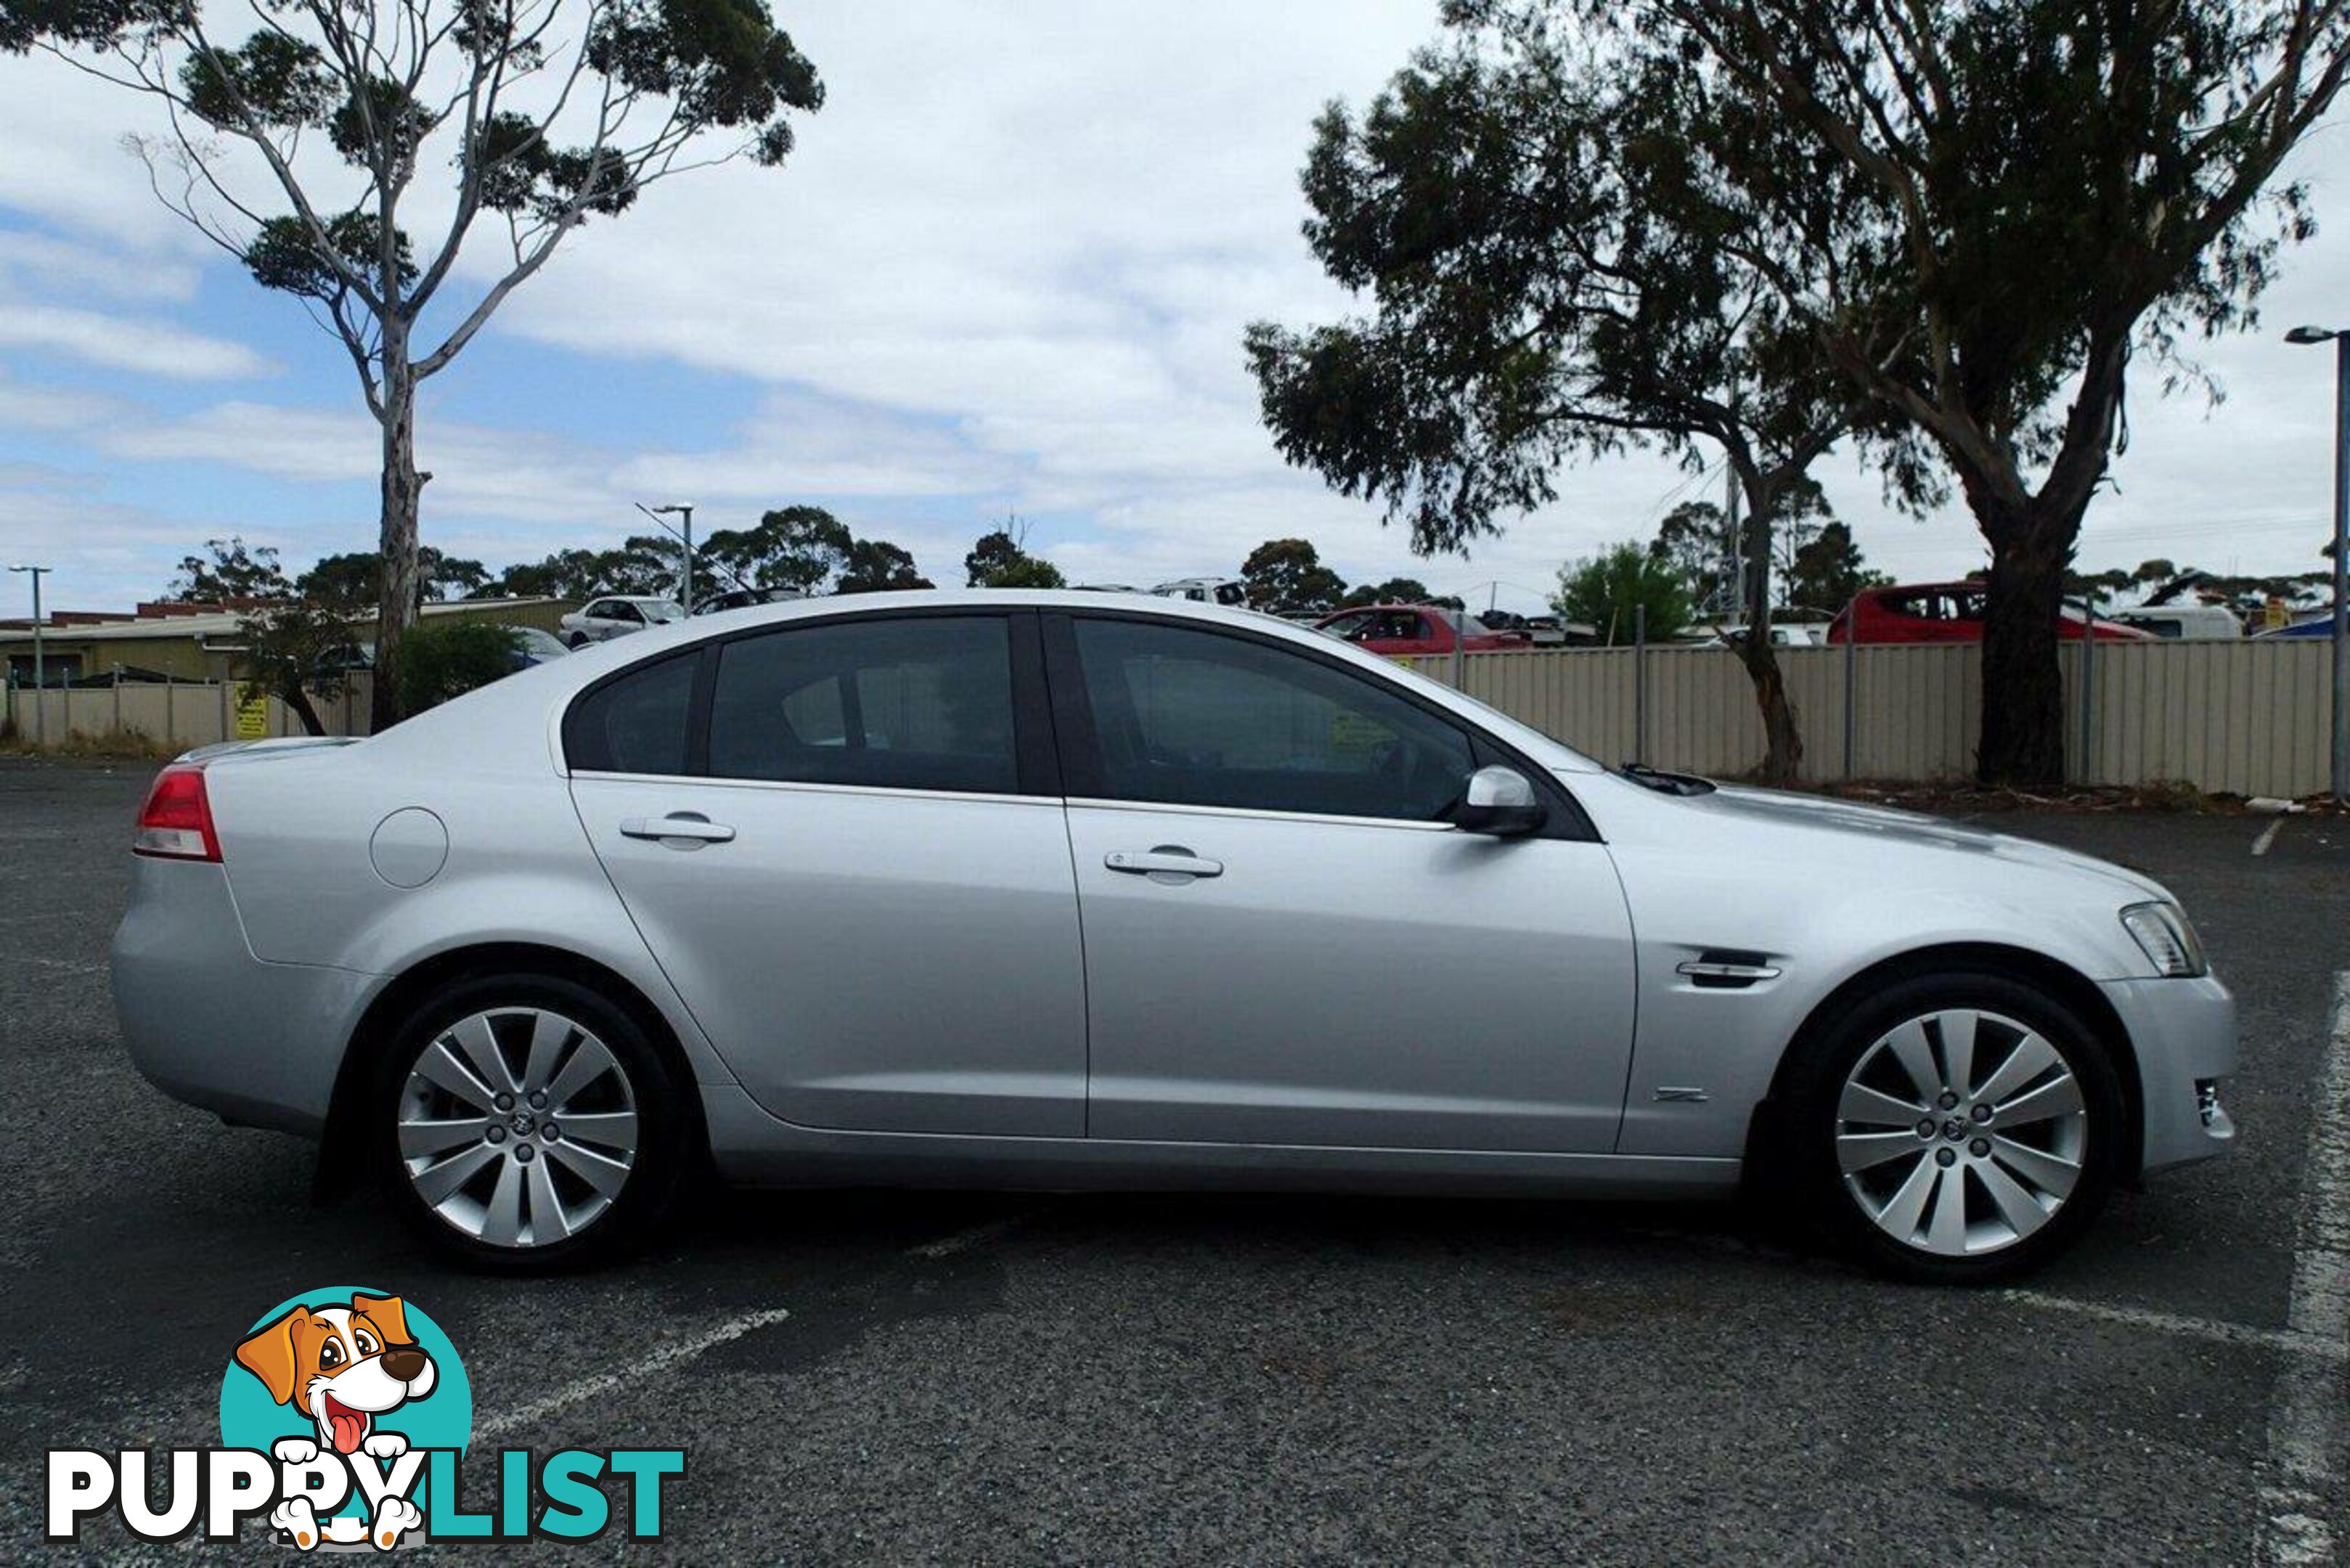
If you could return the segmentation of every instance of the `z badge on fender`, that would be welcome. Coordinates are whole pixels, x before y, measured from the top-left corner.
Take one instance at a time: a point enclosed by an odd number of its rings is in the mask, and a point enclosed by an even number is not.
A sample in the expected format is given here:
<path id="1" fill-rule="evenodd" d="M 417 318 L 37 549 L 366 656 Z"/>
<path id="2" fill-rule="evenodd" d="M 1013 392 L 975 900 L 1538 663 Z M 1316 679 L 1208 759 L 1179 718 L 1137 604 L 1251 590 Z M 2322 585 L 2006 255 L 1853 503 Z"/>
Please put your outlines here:
<path id="1" fill-rule="evenodd" d="M 137 1539 L 234 1541 L 248 1521 L 265 1517 L 277 1541 L 306 1552 L 319 1547 L 390 1550 L 414 1542 L 574 1541 L 602 1535 L 619 1512 L 632 1539 L 658 1539 L 661 1530 L 664 1478 L 684 1474 L 682 1449 L 566 1449 L 541 1461 L 528 1449 L 500 1452 L 494 1512 L 463 1511 L 459 1464 L 472 1438 L 472 1389 L 453 1345 L 427 1314 L 397 1295 L 343 1286 L 297 1296 L 265 1314 L 232 1352 L 221 1394 L 221 1448 L 167 1451 L 54 1449 L 47 1454 L 47 1535 L 51 1542 L 77 1542 L 89 1521 L 109 1512 Z M 613 1477 L 622 1480 L 619 1507 L 605 1487 Z M 154 1501 L 158 1470 L 163 1471 L 161 1503 Z"/>

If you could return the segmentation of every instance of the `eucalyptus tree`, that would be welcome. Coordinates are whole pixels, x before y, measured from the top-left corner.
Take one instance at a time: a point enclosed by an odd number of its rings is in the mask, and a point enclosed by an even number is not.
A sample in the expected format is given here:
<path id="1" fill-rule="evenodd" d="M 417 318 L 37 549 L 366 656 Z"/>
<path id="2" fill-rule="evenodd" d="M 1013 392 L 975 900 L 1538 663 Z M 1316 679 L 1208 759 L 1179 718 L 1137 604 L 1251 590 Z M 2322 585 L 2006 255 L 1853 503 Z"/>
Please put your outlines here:
<path id="1" fill-rule="evenodd" d="M 1320 562 L 1316 548 L 1310 541 L 1302 538 L 1269 539 L 1249 553 L 1241 568 L 1250 607 L 1279 614 L 1328 611 L 1336 607 L 1347 592 L 1341 575 Z"/>
<path id="2" fill-rule="evenodd" d="M 2126 400 L 2133 361 L 2146 360 L 2165 392 L 2208 379 L 2181 352 L 2186 339 L 2250 326 L 2283 248 L 2313 232 L 2306 189 L 2279 171 L 2331 106 L 2350 60 L 2350 5 L 2335 0 L 1646 0 L 1629 8 L 1575 0 L 1586 27 L 1635 39 L 1642 72 L 1675 81 L 1701 112 L 1686 146 L 1693 184 L 1719 202 L 1725 228 L 1774 239 L 1756 270 L 1775 287 L 1779 317 L 1908 431 L 1888 446 L 1916 481 L 1929 460 L 1951 476 L 1991 550 L 1979 772 L 1990 781 L 2044 785 L 2064 776 L 2064 726 L 2057 659 L 2059 604 L 2085 510 L 2126 441 Z M 1478 0 L 1454 7 L 1490 25 L 1547 29 L 1565 7 L 1534 0 Z M 1908 323 L 1890 353 L 1881 322 Z"/>
<path id="3" fill-rule="evenodd" d="M 747 528 L 713 530 L 701 550 L 709 566 L 722 572 L 738 587 L 794 589 L 803 593 L 819 593 L 845 566 L 855 541 L 849 528 L 826 508 L 801 504 L 767 510 L 757 524 Z"/>
<path id="4" fill-rule="evenodd" d="M 968 587 L 1056 589 L 1066 587 L 1065 575 L 1050 561 L 1029 553 L 1024 547 L 1029 528 L 1015 514 L 1007 514 L 1000 526 L 982 535 L 963 559 Z"/>
<path id="5" fill-rule="evenodd" d="M 242 262 L 262 286 L 296 296 L 345 348 L 381 439 L 377 711 L 398 717 L 397 647 L 416 616 L 421 472 L 413 440 L 418 384 L 449 367 L 503 304 L 587 221 L 619 215 L 658 180 L 736 156 L 777 165 L 792 147 L 791 114 L 820 107 L 818 75 L 758 0 L 0 0 L 0 50 L 45 50 L 153 103 L 161 130 L 139 142 L 162 202 Z M 504 231 L 494 265 L 478 272 L 457 264 L 477 225 Z"/>
<path id="6" fill-rule="evenodd" d="M 1283 452 L 1347 493 L 1385 501 L 1389 519 L 1408 521 L 1415 551 L 1462 550 L 1503 530 L 1508 518 L 1557 499 L 1562 468 L 1632 447 L 1659 449 L 1695 471 L 1718 459 L 1733 476 L 1750 520 L 1741 535 L 1750 581 L 1766 576 L 1773 524 L 1805 491 L 1808 468 L 1872 411 L 1847 378 L 1810 347 L 1782 293 L 1781 275 L 1824 272 L 1834 263 L 1790 235 L 1731 224 L 1698 176 L 1685 80 L 1648 65 L 1627 42 L 1568 13 L 1453 7 L 1451 38 L 1417 56 L 1357 121 L 1335 105 L 1320 119 L 1302 182 L 1311 211 L 1305 235 L 1330 276 L 1370 301 L 1370 316 L 1299 332 L 1260 322 L 1246 338 L 1266 421 Z M 1801 733 L 1768 633 L 1768 594 L 1747 595 L 1745 635 L 1732 640 L 1753 684 L 1765 731 L 1767 776 L 1791 778 L 1802 763 Z"/>

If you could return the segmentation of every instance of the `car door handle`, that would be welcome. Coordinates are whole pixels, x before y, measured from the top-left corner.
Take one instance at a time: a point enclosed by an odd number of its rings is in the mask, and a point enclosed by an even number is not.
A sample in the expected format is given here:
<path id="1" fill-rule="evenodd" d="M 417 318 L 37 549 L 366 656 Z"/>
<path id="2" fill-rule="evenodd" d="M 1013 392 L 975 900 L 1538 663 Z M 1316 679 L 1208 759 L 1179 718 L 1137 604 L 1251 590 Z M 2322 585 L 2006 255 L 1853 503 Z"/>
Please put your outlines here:
<path id="1" fill-rule="evenodd" d="M 1116 851 L 1106 855 L 1104 864 L 1107 869 L 1127 874 L 1172 877 L 1211 877 L 1223 874 L 1222 863 L 1195 856 L 1187 848 L 1176 846 L 1161 846 L 1146 852 Z"/>
<path id="2" fill-rule="evenodd" d="M 716 824 L 696 813 L 674 813 L 660 818 L 632 817 L 623 819 L 618 827 L 623 836 L 660 841 L 688 840 L 699 843 L 730 843 L 736 836 L 735 829 L 730 826 Z"/>

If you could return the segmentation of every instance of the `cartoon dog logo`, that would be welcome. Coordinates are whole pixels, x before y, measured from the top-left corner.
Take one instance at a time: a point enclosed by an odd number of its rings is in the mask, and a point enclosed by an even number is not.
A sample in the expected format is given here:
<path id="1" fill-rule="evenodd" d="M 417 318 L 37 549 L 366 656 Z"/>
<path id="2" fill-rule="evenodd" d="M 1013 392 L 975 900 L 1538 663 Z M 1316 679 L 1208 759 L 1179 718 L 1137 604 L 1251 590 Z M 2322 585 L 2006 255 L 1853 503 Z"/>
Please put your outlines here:
<path id="1" fill-rule="evenodd" d="M 410 1401 L 429 1397 L 439 1378 L 434 1361 L 409 1331 L 402 1299 L 354 1293 L 348 1304 L 298 1305 L 255 1332 L 236 1348 L 235 1361 L 262 1381 L 275 1403 L 287 1406 L 314 1422 L 317 1437 L 280 1438 L 272 1451 L 282 1463 L 307 1464 L 327 1449 L 347 1458 L 359 1452 L 375 1460 L 393 1460 L 408 1451 L 408 1438 L 398 1431 L 378 1428 L 378 1419 Z M 379 1547 L 390 1548 L 403 1532 L 421 1525 L 421 1511 L 402 1497 L 386 1496 L 368 1526 L 368 1539 Z M 281 1505 L 271 1519 L 306 1551 L 322 1538 L 309 1502 L 297 1499 Z"/>

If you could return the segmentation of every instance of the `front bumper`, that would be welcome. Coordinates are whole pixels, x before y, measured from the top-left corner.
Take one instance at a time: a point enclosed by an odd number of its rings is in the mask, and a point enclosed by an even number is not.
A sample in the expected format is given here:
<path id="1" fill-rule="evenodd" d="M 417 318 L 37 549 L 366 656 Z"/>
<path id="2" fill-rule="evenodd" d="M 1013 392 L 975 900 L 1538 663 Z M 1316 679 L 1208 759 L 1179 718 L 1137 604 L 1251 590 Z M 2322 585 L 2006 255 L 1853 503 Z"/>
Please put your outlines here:
<path id="1" fill-rule="evenodd" d="M 2147 1174 L 2225 1153 L 2235 1138 L 2235 1126 L 2218 1098 L 2220 1081 L 2235 1074 L 2240 1060 L 2234 998 L 2214 976 L 2189 980 L 2169 978 L 2108 981 L 2101 987 L 2121 1021 L 2134 1047 L 2144 1103 L 2141 1171 Z"/>
<path id="2" fill-rule="evenodd" d="M 343 1048 L 380 978 L 341 969 L 262 961 L 252 954 L 220 865 L 141 858 L 136 863 L 132 898 L 111 946 L 112 987 L 121 1032 L 133 1064 L 149 1081 L 175 1099 L 210 1110 L 236 1124 L 271 1127 L 317 1138 L 324 1128 Z"/>

